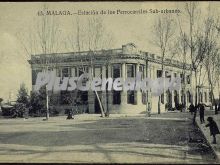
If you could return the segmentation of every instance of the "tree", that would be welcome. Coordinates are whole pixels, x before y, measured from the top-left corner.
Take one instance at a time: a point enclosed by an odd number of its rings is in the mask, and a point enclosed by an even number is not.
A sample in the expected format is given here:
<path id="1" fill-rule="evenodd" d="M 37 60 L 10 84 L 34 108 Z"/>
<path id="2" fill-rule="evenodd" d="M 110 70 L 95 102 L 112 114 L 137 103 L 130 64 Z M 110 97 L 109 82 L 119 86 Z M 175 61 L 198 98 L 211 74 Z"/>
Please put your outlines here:
<path id="1" fill-rule="evenodd" d="M 219 24 L 219 17 L 215 18 L 215 16 L 210 14 L 210 10 L 209 8 L 209 13 L 207 17 L 204 22 L 203 42 L 203 49 L 205 53 L 205 56 L 203 62 L 204 65 L 207 73 L 209 85 L 210 85 L 210 92 L 212 100 L 212 102 L 215 106 L 217 103 L 215 99 L 214 90 L 214 89 L 217 84 L 217 82 L 219 79 L 219 61 L 218 63 L 219 57 L 219 51 L 220 47 L 218 40 L 220 34 L 218 30 L 215 26 Z"/>
<path id="2" fill-rule="evenodd" d="M 198 19 L 200 14 L 200 11 L 198 7 L 198 3 L 196 2 L 189 2 L 185 3 L 185 11 L 186 11 L 189 22 L 188 25 L 189 26 L 189 30 L 187 42 L 188 45 L 190 50 L 191 70 L 191 76 L 194 71 L 195 83 L 195 104 L 196 106 L 199 100 L 198 94 L 200 89 L 199 87 L 200 77 L 202 76 L 198 76 L 198 71 L 201 74 L 202 65 L 201 65 L 204 58 L 203 42 L 202 37 L 200 34 L 199 23 Z"/>
<path id="3" fill-rule="evenodd" d="M 187 54 L 188 48 L 187 41 L 186 43 L 187 38 L 186 34 L 182 32 L 181 25 L 180 28 L 180 35 L 178 36 L 176 45 L 177 51 L 180 56 L 180 61 L 181 61 L 183 65 L 182 66 L 182 74 L 184 78 L 186 76 L 187 62 Z M 186 94 L 186 81 L 184 81 L 186 80 L 182 81 L 182 92 L 185 96 Z M 182 102 L 184 109 L 186 106 L 186 104 L 185 97 L 183 97 L 183 104 Z"/>
<path id="4" fill-rule="evenodd" d="M 205 54 L 203 47 L 204 49 L 203 37 L 201 34 L 201 27 L 203 26 L 200 21 L 200 11 L 198 2 L 186 2 L 184 8 L 185 12 L 185 17 L 187 21 L 185 23 L 182 19 L 181 21 L 178 13 L 177 15 L 179 28 L 180 30 L 180 36 L 182 41 L 183 39 L 184 43 L 184 47 L 190 50 L 186 52 L 186 56 L 188 56 L 188 52 L 190 56 L 186 58 L 190 61 L 188 61 L 191 67 L 190 68 L 190 76 L 194 75 L 195 81 L 195 93 L 194 91 L 195 97 L 195 104 L 196 106 L 199 100 L 198 95 L 198 93 L 200 89 L 201 83 L 202 64 Z M 183 31 L 183 27 L 185 27 L 184 29 Z"/>
<path id="5" fill-rule="evenodd" d="M 29 99 L 28 92 L 27 88 L 26 88 L 24 83 L 23 82 L 20 86 L 20 88 L 18 92 L 17 98 L 17 102 L 19 103 L 23 103 L 27 108 L 29 105 Z"/>
<path id="6" fill-rule="evenodd" d="M 73 29 L 76 29 L 75 33 L 68 35 L 68 41 L 69 41 L 66 45 L 66 47 L 69 47 L 72 51 L 76 51 L 80 52 L 83 50 L 89 50 L 88 54 L 90 58 L 90 60 L 82 60 L 81 63 L 82 72 L 85 73 L 87 72 L 85 67 L 83 65 L 87 64 L 92 68 L 94 67 L 94 56 L 96 53 L 96 51 L 101 49 L 106 56 L 106 61 L 105 59 L 104 65 L 108 68 L 109 64 L 110 64 L 109 55 L 105 54 L 105 52 L 103 49 L 109 48 L 112 46 L 113 42 L 113 38 L 111 34 L 107 32 L 102 19 L 99 17 L 96 18 L 92 17 L 94 18 L 89 18 L 84 22 L 80 22 L 78 18 L 77 17 L 75 21 L 73 21 Z M 98 91 L 94 91 L 99 103 L 100 108 L 102 117 L 104 117 L 104 111 L 108 112 L 108 107 L 107 110 L 104 110 L 103 107 L 101 100 L 97 92 Z M 92 79 L 94 74 L 92 69 L 89 74 L 89 81 L 91 82 Z M 106 90 L 106 96 L 108 100 L 108 93 Z M 101 74 L 97 76 L 98 77 L 102 76 L 101 75 Z M 77 97 L 77 94 L 73 96 Z M 74 100 L 76 99 L 71 99 Z M 108 69 L 107 70 L 108 73 Z"/>
<path id="7" fill-rule="evenodd" d="M 48 11 L 48 6 L 44 4 L 43 9 L 43 15 L 38 17 L 36 20 L 35 24 L 31 27 L 29 28 L 29 32 L 27 33 L 19 33 L 18 36 L 23 46 L 25 51 L 29 58 L 34 58 L 36 54 L 42 54 L 39 63 L 41 67 L 43 72 L 47 72 L 53 70 L 56 66 L 57 63 L 53 63 L 58 59 L 57 55 L 51 56 L 47 56 L 47 54 L 57 53 L 60 49 L 62 44 L 61 30 L 59 29 L 59 25 L 57 21 L 54 16 L 48 16 L 46 15 L 46 11 Z M 47 121 L 49 118 L 49 95 L 50 95 L 47 89 L 46 90 L 46 111 L 47 109 L 46 117 Z"/>
<path id="8" fill-rule="evenodd" d="M 29 111 L 31 115 L 35 115 L 39 116 L 43 113 L 47 111 L 45 111 L 46 109 L 46 88 L 44 88 L 46 87 L 42 88 L 38 91 L 40 92 L 33 91 L 31 92 L 30 103 L 30 111 Z"/>
<path id="9" fill-rule="evenodd" d="M 151 42 L 160 50 L 161 60 L 161 69 L 162 73 L 161 77 L 164 78 L 165 76 L 165 58 L 168 57 L 168 53 L 170 49 L 172 39 L 175 33 L 175 21 L 170 17 L 165 16 L 161 16 L 159 17 L 158 17 L 153 26 L 152 34 L 153 34 L 152 40 Z M 160 97 L 159 95 L 158 104 L 158 114 L 160 114 L 160 109 L 161 97 L 164 97 L 164 91 L 163 93 Z"/>
<path id="10" fill-rule="evenodd" d="M 17 102 L 13 109 L 13 116 L 15 117 L 19 116 L 17 117 L 23 117 L 24 113 L 27 118 L 28 114 L 28 110 L 30 105 L 29 99 L 28 92 L 27 88 L 26 88 L 24 83 L 23 82 L 20 86 L 20 88 L 18 92 L 17 98 Z"/>

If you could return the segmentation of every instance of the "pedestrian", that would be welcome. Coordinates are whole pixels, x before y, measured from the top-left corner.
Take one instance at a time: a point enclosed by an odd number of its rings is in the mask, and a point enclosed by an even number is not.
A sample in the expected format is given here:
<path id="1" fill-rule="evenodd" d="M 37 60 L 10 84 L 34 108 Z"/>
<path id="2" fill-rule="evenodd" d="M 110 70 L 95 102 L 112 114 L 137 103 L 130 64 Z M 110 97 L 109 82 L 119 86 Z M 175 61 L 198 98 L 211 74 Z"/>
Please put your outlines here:
<path id="1" fill-rule="evenodd" d="M 68 112 L 66 120 L 67 119 L 74 119 L 73 116 L 73 110 L 72 109 L 68 109 L 67 112 Z"/>
<path id="2" fill-rule="evenodd" d="M 189 110 L 191 113 L 192 116 L 195 108 L 192 102 L 189 107 Z"/>
<path id="3" fill-rule="evenodd" d="M 218 114 L 217 102 L 216 104 L 215 102 L 215 114 Z"/>
<path id="4" fill-rule="evenodd" d="M 200 120 L 201 124 L 205 123 L 204 116 L 204 111 L 205 109 L 204 104 L 200 103 L 202 104 L 199 104 Z"/>
<path id="5" fill-rule="evenodd" d="M 194 106 L 193 114 L 194 112 L 193 117 L 193 123 L 195 126 L 196 117 L 197 113 L 198 105 Z"/>
<path id="6" fill-rule="evenodd" d="M 220 132 L 216 123 L 213 119 L 212 117 L 208 117 L 207 120 L 209 123 L 205 126 L 208 127 L 209 127 L 210 131 L 210 136 L 213 136 L 213 142 L 211 143 L 215 144 L 217 143 L 216 140 L 216 135 L 219 134 L 220 134 Z"/>

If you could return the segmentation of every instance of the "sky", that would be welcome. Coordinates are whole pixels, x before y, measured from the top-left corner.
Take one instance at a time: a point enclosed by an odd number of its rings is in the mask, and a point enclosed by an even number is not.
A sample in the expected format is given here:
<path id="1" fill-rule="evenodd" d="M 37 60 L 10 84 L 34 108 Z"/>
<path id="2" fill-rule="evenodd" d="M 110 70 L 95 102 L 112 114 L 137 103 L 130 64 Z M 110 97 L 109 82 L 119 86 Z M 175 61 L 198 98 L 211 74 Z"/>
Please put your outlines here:
<path id="1" fill-rule="evenodd" d="M 38 11 L 41 11 L 44 3 L 40 2 L 0 2 L 0 55 L 1 59 L 0 64 L 0 73 L 1 77 L 0 86 L 0 97 L 6 101 L 10 98 L 15 101 L 17 92 L 21 83 L 25 83 L 30 92 L 31 88 L 31 71 L 30 66 L 27 61 L 29 57 L 25 52 L 22 44 L 21 43 L 21 39 L 18 34 L 23 34 L 22 37 L 27 37 L 31 31 L 30 28 L 34 27 L 37 19 L 41 16 L 37 15 Z M 114 38 L 114 43 L 113 48 L 119 48 L 123 45 L 131 42 L 137 45 L 140 50 L 146 51 L 154 53 L 158 53 L 158 49 L 149 42 L 152 38 L 152 26 L 159 14 L 152 14 L 148 13 L 143 15 L 122 15 L 118 14 L 108 15 L 78 15 L 79 19 L 85 19 L 89 17 L 100 17 L 103 19 L 106 31 L 111 32 Z M 89 11 L 93 10 L 97 11 L 104 10 L 137 10 L 141 9 L 146 10 L 155 9 L 159 10 L 166 9 L 179 9 L 184 16 L 184 9 L 183 11 L 184 2 L 52 2 L 47 4 L 50 10 L 61 11 L 70 11 L 71 13 L 75 13 L 79 10 L 84 10 Z M 72 21 L 77 15 L 72 15 L 68 16 L 55 16 L 55 18 L 59 23 L 62 34 L 62 38 L 66 38 L 72 29 Z M 202 10 L 202 16 L 207 12 L 208 2 L 201 2 L 200 6 Z M 220 7 L 220 3 L 216 2 L 212 2 L 213 12 L 217 12 L 218 8 Z M 165 14 L 169 17 L 173 14 Z M 65 52 L 65 49 L 61 50 Z"/>

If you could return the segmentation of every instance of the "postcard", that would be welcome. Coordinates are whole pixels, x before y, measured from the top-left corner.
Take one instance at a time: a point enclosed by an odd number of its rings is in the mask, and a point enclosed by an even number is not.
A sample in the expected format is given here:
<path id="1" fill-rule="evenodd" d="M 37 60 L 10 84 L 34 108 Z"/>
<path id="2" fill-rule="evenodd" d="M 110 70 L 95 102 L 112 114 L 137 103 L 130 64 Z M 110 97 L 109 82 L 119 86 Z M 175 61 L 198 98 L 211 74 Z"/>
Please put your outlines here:
<path id="1" fill-rule="evenodd" d="M 220 50 L 220 2 L 170 1 L 103 1 L 80 2 L 0 2 L 0 73 L 1 77 L 0 86 L 0 163 L 127 163 L 166 164 L 219 163 L 220 157 Z"/>

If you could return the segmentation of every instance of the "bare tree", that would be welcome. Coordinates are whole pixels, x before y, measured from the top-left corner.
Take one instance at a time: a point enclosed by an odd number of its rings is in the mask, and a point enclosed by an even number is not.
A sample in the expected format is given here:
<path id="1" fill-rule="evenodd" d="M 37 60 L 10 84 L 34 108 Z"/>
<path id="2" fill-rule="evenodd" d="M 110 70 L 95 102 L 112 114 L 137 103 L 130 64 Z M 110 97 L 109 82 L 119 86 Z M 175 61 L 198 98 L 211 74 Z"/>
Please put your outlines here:
<path id="1" fill-rule="evenodd" d="M 85 22 L 81 21 L 77 18 L 73 22 L 73 30 L 75 30 L 75 33 L 70 34 L 68 38 L 70 45 L 66 45 L 66 47 L 71 47 L 69 48 L 73 51 L 79 51 L 77 52 L 88 50 L 88 54 L 90 58 L 89 63 L 90 68 L 94 68 L 94 57 L 96 53 L 97 50 L 103 50 L 103 54 L 105 54 L 103 49 L 109 48 L 111 47 L 113 42 L 113 38 L 111 34 L 107 32 L 102 19 L 100 17 L 94 18 L 95 17 L 91 18 L 88 18 Z M 104 117 L 104 111 L 102 103 L 97 91 L 95 89 L 95 94 L 100 106 L 101 112 L 102 117 Z M 85 73 L 86 73 L 85 67 L 82 67 L 88 63 L 87 59 L 83 59 L 81 62 L 81 68 L 85 68 L 82 70 L 84 74 Z M 106 59 L 104 63 L 105 66 L 108 66 L 110 62 L 108 55 L 106 53 Z M 92 80 L 94 75 L 93 70 L 91 70 L 89 79 Z M 106 96 L 108 100 L 108 93 L 106 93 Z"/>
<path id="2" fill-rule="evenodd" d="M 203 42 L 203 49 L 205 53 L 205 57 L 203 61 L 203 63 L 207 72 L 208 80 L 210 87 L 210 92 L 212 100 L 212 103 L 217 104 L 215 99 L 214 90 L 215 86 L 216 86 L 219 79 L 219 64 L 218 59 L 219 61 L 219 51 L 220 47 L 218 40 L 220 34 L 218 30 L 215 26 L 219 24 L 219 18 L 215 18 L 215 16 L 210 14 L 207 17 L 204 22 Z"/>
<path id="3" fill-rule="evenodd" d="M 186 35 L 182 30 L 180 25 L 180 32 L 178 38 L 177 36 L 176 46 L 175 44 L 176 52 L 179 55 L 181 63 L 182 63 L 182 69 L 181 74 L 184 76 L 182 77 L 186 77 L 187 63 L 187 54 L 188 48 L 187 41 L 186 43 L 187 37 Z M 185 96 L 186 94 L 186 81 L 184 81 L 186 80 L 182 81 L 182 92 L 184 95 Z M 183 98 L 183 103 L 182 103 L 184 107 L 186 107 L 186 103 L 185 98 L 184 96 Z M 179 23 L 179 18 L 178 21 Z"/>
<path id="4" fill-rule="evenodd" d="M 190 71 L 190 76 L 192 76 L 194 72 L 195 84 L 195 105 L 197 105 L 198 101 L 198 94 L 200 85 L 201 72 L 202 66 L 202 62 L 204 58 L 205 55 L 203 43 L 203 37 L 202 37 L 200 28 L 201 26 L 199 19 L 200 11 L 198 2 L 186 2 L 184 7 L 185 13 L 184 11 L 187 21 L 185 24 L 181 23 L 179 15 L 177 15 L 179 28 L 180 30 L 180 36 L 184 42 L 184 47 L 188 49 L 189 49 L 189 56 L 190 61 L 185 60 L 186 64 L 188 61 L 191 66 Z M 186 53 L 185 51 L 187 57 L 188 52 L 187 50 Z M 184 53 L 183 56 L 185 56 Z M 184 30 L 183 28 L 184 25 Z"/>
<path id="5" fill-rule="evenodd" d="M 198 93 L 200 93 L 200 87 L 203 86 L 206 74 L 208 77 L 208 81 L 210 85 L 210 89 L 211 97 L 214 97 L 213 90 L 215 85 L 218 81 L 218 74 L 216 74 L 218 71 L 218 63 L 216 59 L 218 58 L 219 44 L 217 39 L 219 35 L 219 18 L 217 18 L 213 15 L 210 15 L 210 9 L 210 5 L 209 7 L 207 16 L 200 17 L 200 10 L 198 2 L 186 2 L 185 7 L 187 22 L 185 25 L 180 23 L 179 16 L 178 14 L 177 16 L 179 24 L 181 37 L 184 41 L 189 49 L 189 53 L 191 68 L 191 76 L 194 72 L 195 82 L 195 105 L 202 100 L 198 97 Z M 185 26 L 185 30 L 184 32 L 182 26 Z M 203 68 L 206 68 L 204 73 Z M 200 18 L 202 20 L 200 23 Z"/>
<path id="6" fill-rule="evenodd" d="M 153 38 L 151 42 L 158 48 L 159 48 L 161 56 L 161 69 L 162 73 L 161 77 L 164 78 L 165 76 L 165 58 L 170 56 L 169 55 L 168 53 L 170 50 L 171 46 L 171 42 L 173 37 L 175 33 L 175 20 L 170 17 L 165 16 L 162 16 L 158 17 L 154 24 L 152 28 L 153 28 L 152 32 L 153 34 L 152 38 Z M 164 91 L 163 93 L 160 97 L 159 95 L 158 106 L 158 114 L 160 114 L 160 107 L 161 97 L 164 97 Z"/>
<path id="7" fill-rule="evenodd" d="M 199 80 L 197 79 L 201 77 L 199 75 L 198 77 L 198 72 L 202 69 L 201 66 L 203 65 L 201 65 L 204 58 L 203 41 L 202 36 L 198 33 L 200 33 L 200 31 L 198 27 L 199 25 L 198 18 L 200 11 L 198 7 L 198 3 L 196 2 L 189 2 L 185 3 L 185 8 L 189 22 L 188 24 L 189 28 L 188 40 L 187 42 L 190 50 L 191 70 L 191 76 L 194 71 L 195 83 L 195 105 L 197 105 L 198 101 L 198 94 L 200 89 L 199 86 Z"/>
<path id="8" fill-rule="evenodd" d="M 28 33 L 24 32 L 18 33 L 18 35 L 17 35 L 21 42 L 28 57 L 29 58 L 35 58 L 35 56 L 38 60 L 40 65 L 44 72 L 48 72 L 49 70 L 53 70 L 56 65 L 56 63 L 54 63 L 58 57 L 54 54 L 54 56 L 50 56 L 46 55 L 49 54 L 56 53 L 61 47 L 61 30 L 59 29 L 59 25 L 54 16 L 47 16 L 45 12 L 49 9 L 47 5 L 43 5 L 43 15 L 38 17 L 35 23 L 32 27 L 29 27 L 29 31 Z M 48 121 L 49 117 L 49 93 L 46 87 L 46 118 Z M 37 54 L 43 54 L 38 58 L 37 58 Z"/>

